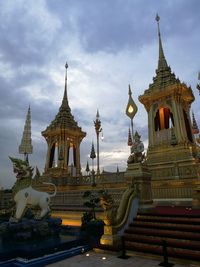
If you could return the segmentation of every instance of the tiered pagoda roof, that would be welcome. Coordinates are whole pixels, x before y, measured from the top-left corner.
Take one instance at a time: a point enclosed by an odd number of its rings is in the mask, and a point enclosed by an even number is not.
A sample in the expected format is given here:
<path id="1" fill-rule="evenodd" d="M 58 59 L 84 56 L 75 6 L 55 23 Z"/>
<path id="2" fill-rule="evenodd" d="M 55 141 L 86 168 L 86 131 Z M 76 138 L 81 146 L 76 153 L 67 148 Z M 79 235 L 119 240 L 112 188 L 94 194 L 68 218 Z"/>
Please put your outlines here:
<path id="1" fill-rule="evenodd" d="M 55 118 L 46 129 L 43 133 L 49 131 L 47 132 L 54 130 L 58 128 L 61 129 L 68 129 L 77 131 L 82 132 L 81 127 L 79 127 L 77 122 L 75 120 L 73 115 L 72 115 L 70 107 L 68 102 L 67 91 L 67 71 L 68 65 L 66 64 L 66 68 L 65 85 L 64 94 L 61 106 L 60 105 L 59 111 L 55 117 Z"/>
<path id="2" fill-rule="evenodd" d="M 156 19 L 158 25 L 158 29 L 159 47 L 159 53 L 158 66 L 156 70 L 156 75 L 153 79 L 153 83 L 149 85 L 149 89 L 156 89 L 158 88 L 162 90 L 164 88 L 169 85 L 178 84 L 180 84 L 181 83 L 179 79 L 177 78 L 176 77 L 174 73 L 173 74 L 170 67 L 168 64 L 164 54 L 161 38 L 159 23 L 160 18 L 157 14 Z"/>
<path id="3" fill-rule="evenodd" d="M 157 14 L 156 19 L 158 27 L 159 52 L 158 65 L 156 71 L 156 75 L 153 79 L 153 83 L 149 84 L 149 88 L 145 91 L 143 95 L 139 97 L 139 100 L 144 104 L 148 102 L 149 100 L 149 95 L 154 95 L 154 97 L 160 98 L 164 93 L 166 98 L 167 92 L 171 94 L 176 92 L 177 93 L 181 95 L 187 102 L 192 103 L 194 100 L 194 96 L 191 87 L 186 85 L 185 83 L 180 81 L 171 70 L 170 66 L 169 66 L 165 57 L 163 48 L 162 43 L 160 29 L 159 22 L 160 18 Z"/>

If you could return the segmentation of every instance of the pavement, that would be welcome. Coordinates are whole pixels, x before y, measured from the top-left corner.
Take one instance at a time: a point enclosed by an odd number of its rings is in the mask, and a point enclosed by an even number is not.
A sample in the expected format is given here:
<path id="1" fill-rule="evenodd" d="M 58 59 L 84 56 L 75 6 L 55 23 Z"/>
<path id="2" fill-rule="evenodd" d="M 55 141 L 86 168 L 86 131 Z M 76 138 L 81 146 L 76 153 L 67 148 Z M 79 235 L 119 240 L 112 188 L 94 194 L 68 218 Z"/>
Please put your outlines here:
<path id="1" fill-rule="evenodd" d="M 154 267 L 159 266 L 163 259 L 160 257 L 153 258 L 151 257 L 146 257 L 135 255 L 133 255 L 127 259 L 121 259 L 117 257 L 117 255 L 101 252 L 89 251 L 89 252 L 69 258 L 46 266 L 51 267 L 85 267 Z M 200 267 L 200 263 L 194 264 L 187 262 L 189 263 L 178 263 L 180 262 L 174 259 L 169 259 L 169 262 L 174 264 L 174 267 Z"/>

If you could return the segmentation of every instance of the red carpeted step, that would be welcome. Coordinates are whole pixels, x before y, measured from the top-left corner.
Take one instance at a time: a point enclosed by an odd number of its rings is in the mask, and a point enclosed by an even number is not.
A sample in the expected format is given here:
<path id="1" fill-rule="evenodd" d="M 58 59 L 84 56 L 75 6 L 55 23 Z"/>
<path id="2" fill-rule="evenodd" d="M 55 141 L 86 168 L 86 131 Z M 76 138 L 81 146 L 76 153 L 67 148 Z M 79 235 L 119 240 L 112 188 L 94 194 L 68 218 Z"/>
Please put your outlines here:
<path id="1" fill-rule="evenodd" d="M 124 233 L 131 234 L 139 234 L 151 236 L 168 237 L 180 239 L 197 240 L 199 240 L 200 242 L 200 233 L 196 233 L 183 231 L 173 230 L 167 230 L 153 229 L 138 227 L 130 227 L 124 231 L 126 232 Z"/>
<path id="2" fill-rule="evenodd" d="M 144 243 L 135 242 L 125 241 L 125 244 L 126 250 L 130 250 L 149 253 L 161 255 L 162 253 L 162 247 L 157 245 L 143 244 Z"/>
<path id="3" fill-rule="evenodd" d="M 194 217 L 196 218 L 190 217 L 174 217 L 176 216 L 170 217 L 169 215 L 167 216 L 149 215 L 151 214 L 148 215 L 144 214 L 146 215 L 138 214 L 134 221 L 140 221 L 157 222 L 165 222 L 181 224 L 183 223 L 186 224 L 196 225 L 200 225 L 200 217 Z"/>
<path id="4" fill-rule="evenodd" d="M 200 216 L 200 209 L 193 209 L 192 207 L 184 206 L 176 206 L 172 205 L 174 206 L 157 206 L 151 209 L 151 214 L 157 214 L 167 215 L 174 216 L 172 215 L 179 216 Z"/>
<path id="5" fill-rule="evenodd" d="M 167 243 L 167 246 L 170 247 L 183 248 L 200 251 L 200 241 L 195 241 L 180 239 L 182 240 L 171 238 L 165 238 L 164 239 Z M 135 235 L 126 234 L 124 235 L 125 241 L 134 242 L 138 242 L 142 243 L 162 245 L 163 239 L 164 238 L 161 237 L 150 236 L 146 236 L 134 234 Z"/>
<path id="6" fill-rule="evenodd" d="M 159 222 L 145 221 L 135 220 L 134 222 L 130 224 L 130 227 L 136 227 L 149 228 L 164 229 L 179 230 L 193 232 L 200 232 L 200 225 L 199 225 L 181 224 L 165 222 Z"/>
<path id="7" fill-rule="evenodd" d="M 190 212 L 189 210 L 185 211 L 184 208 L 179 208 L 173 209 L 172 214 L 169 214 L 171 207 L 168 207 L 168 209 L 163 208 L 161 213 L 140 213 L 134 220 L 130 225 L 128 229 L 124 231 L 125 245 L 126 249 L 138 251 L 148 253 L 153 253 L 162 255 L 162 244 L 164 239 L 167 243 L 168 254 L 171 256 L 194 260 L 200 260 L 200 217 L 198 212 L 192 211 L 190 215 L 184 215 L 184 213 Z M 176 216 L 176 210 L 178 213 Z"/>
<path id="8" fill-rule="evenodd" d="M 145 244 L 137 242 L 133 242 L 125 241 L 125 245 L 127 250 L 132 250 L 136 251 L 149 253 L 161 255 L 163 254 L 162 246 L 150 244 Z M 171 256 L 188 259 L 196 260 L 200 260 L 200 252 L 198 251 L 194 251 L 186 249 L 176 248 L 168 247 L 167 250 L 169 256 Z"/>

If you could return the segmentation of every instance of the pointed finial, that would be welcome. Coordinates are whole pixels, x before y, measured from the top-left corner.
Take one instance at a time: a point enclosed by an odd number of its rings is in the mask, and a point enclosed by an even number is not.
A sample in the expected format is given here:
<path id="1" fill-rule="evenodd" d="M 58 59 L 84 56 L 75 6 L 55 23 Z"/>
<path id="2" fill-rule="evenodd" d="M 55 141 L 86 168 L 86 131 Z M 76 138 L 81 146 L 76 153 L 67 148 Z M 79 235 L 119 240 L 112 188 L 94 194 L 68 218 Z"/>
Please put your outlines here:
<path id="1" fill-rule="evenodd" d="M 158 34 L 160 38 L 160 28 L 159 24 L 160 18 L 158 14 L 157 14 L 155 19 L 157 22 L 158 30 Z"/>
<path id="2" fill-rule="evenodd" d="M 65 81 L 65 90 L 67 87 L 67 70 L 68 66 L 67 61 L 65 65 L 66 70 Z"/>
<path id="3" fill-rule="evenodd" d="M 65 80 L 64 93 L 62 103 L 60 109 L 61 110 L 68 108 L 69 109 L 68 101 L 67 92 L 67 70 L 68 66 L 67 61 L 65 65 L 66 71 L 65 76 Z"/>
<path id="4" fill-rule="evenodd" d="M 158 31 L 158 35 L 160 39 L 160 28 L 159 24 L 160 18 L 158 14 L 156 14 L 156 18 L 154 19 L 157 21 Z"/>
<path id="5" fill-rule="evenodd" d="M 90 155 L 91 160 L 92 159 L 96 158 L 96 155 L 94 147 L 94 143 L 92 142 L 91 152 Z"/>
<path id="6" fill-rule="evenodd" d="M 117 175 L 119 172 L 119 168 L 117 164 Z"/>
<path id="7" fill-rule="evenodd" d="M 129 90 L 128 93 L 130 97 L 132 94 L 131 87 L 129 83 Z"/>
<path id="8" fill-rule="evenodd" d="M 99 111 L 97 108 L 96 119 L 99 119 L 100 118 Z"/>
<path id="9" fill-rule="evenodd" d="M 157 18 L 155 18 L 158 23 L 159 23 L 160 18 L 157 12 L 156 17 Z"/>
<path id="10" fill-rule="evenodd" d="M 87 173 L 91 171 L 90 170 L 88 160 L 86 166 L 86 171 Z"/>
<path id="11" fill-rule="evenodd" d="M 165 58 L 163 49 L 162 44 L 161 38 L 160 27 L 159 23 L 160 19 L 159 15 L 157 14 L 155 19 L 157 22 L 158 29 L 159 45 L 159 55 L 158 66 L 158 70 L 160 70 L 164 68 L 167 68 L 168 67 L 167 62 Z"/>

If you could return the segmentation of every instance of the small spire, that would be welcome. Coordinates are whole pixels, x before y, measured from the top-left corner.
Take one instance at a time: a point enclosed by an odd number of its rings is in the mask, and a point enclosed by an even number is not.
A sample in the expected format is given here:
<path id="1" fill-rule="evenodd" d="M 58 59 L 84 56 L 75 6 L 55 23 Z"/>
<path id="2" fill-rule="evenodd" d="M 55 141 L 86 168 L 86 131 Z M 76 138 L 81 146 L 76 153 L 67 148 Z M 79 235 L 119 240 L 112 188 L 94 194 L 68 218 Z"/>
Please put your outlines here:
<path id="1" fill-rule="evenodd" d="M 89 164 L 87 160 L 86 168 L 86 172 L 89 173 L 90 171 Z"/>
<path id="2" fill-rule="evenodd" d="M 198 134 L 199 133 L 199 129 L 194 115 L 194 112 L 192 112 L 192 133 L 194 134 Z"/>
<path id="3" fill-rule="evenodd" d="M 90 155 L 91 160 L 92 159 L 96 158 L 96 155 L 94 147 L 94 143 L 92 142 L 91 152 Z"/>
<path id="4" fill-rule="evenodd" d="M 62 111 L 66 110 L 66 109 L 70 111 L 69 104 L 68 104 L 67 89 L 67 70 L 68 66 L 67 61 L 65 65 L 66 70 L 65 77 L 65 82 L 64 93 L 62 103 L 59 110 Z"/>
<path id="5" fill-rule="evenodd" d="M 65 77 L 65 83 L 64 94 L 62 104 L 62 105 L 66 104 L 65 105 L 67 104 L 68 105 L 67 90 L 67 72 L 68 66 L 67 61 L 65 65 L 66 70 Z"/>
<path id="6" fill-rule="evenodd" d="M 161 39 L 160 27 L 159 23 L 160 19 L 159 15 L 157 13 L 155 20 L 156 18 L 158 29 L 159 45 L 159 57 L 158 66 L 158 70 L 162 69 L 166 67 L 168 67 L 167 62 L 165 58 Z"/>
<path id="7" fill-rule="evenodd" d="M 119 168 L 117 164 L 117 172 L 116 170 L 117 174 L 119 174 Z"/>
<path id="8" fill-rule="evenodd" d="M 33 150 L 32 144 L 31 133 L 31 115 L 30 104 L 28 110 L 26 117 L 26 119 L 24 127 L 23 135 L 21 141 L 21 143 L 19 147 L 19 153 L 25 155 L 25 160 L 27 160 L 27 159 L 26 155 L 31 154 L 32 154 Z"/>
<path id="9" fill-rule="evenodd" d="M 99 110 L 97 109 L 96 119 L 99 120 L 100 116 L 99 114 Z"/>

